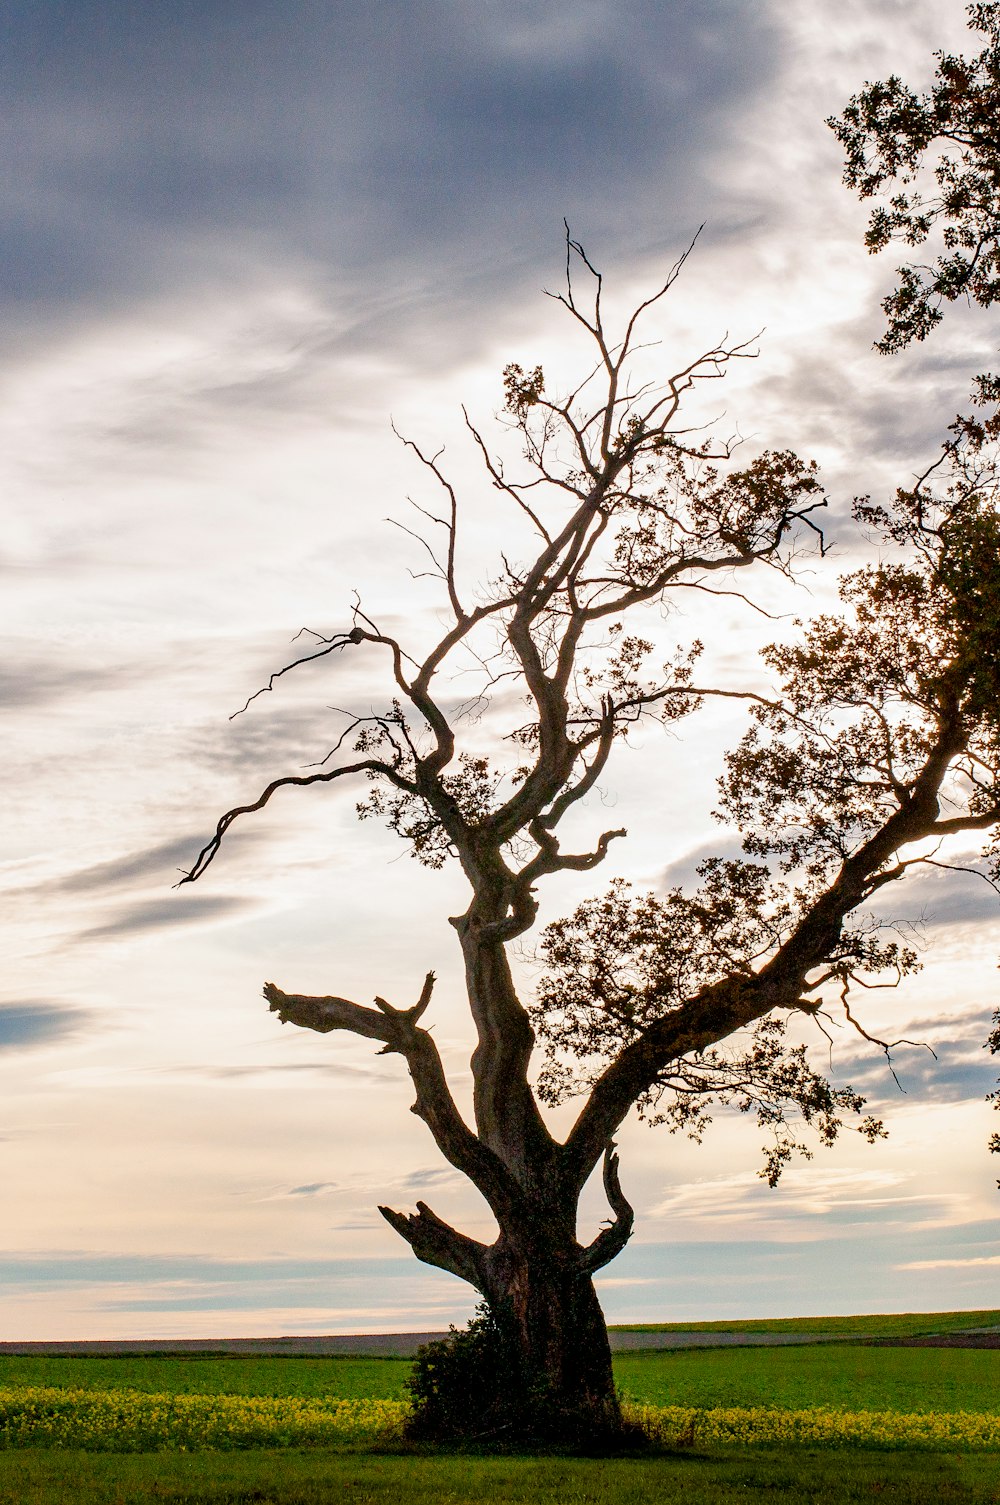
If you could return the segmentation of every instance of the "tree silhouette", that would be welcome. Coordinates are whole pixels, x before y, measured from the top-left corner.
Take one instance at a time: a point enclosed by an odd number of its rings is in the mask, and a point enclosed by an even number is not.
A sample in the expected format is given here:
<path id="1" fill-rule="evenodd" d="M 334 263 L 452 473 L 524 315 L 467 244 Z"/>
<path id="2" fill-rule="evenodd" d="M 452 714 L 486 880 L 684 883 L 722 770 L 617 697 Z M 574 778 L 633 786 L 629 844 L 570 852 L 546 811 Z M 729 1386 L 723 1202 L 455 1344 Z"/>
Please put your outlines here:
<path id="1" fill-rule="evenodd" d="M 987 46 L 972 59 L 937 51 L 935 79 L 930 90 L 918 94 L 897 76 L 870 84 L 852 98 L 842 114 L 827 121 L 845 149 L 844 181 L 864 199 L 880 199 L 871 214 L 865 242 L 870 252 L 878 252 L 896 240 L 916 248 L 936 235 L 941 248 L 933 264 L 910 263 L 897 268 L 898 283 L 881 303 L 889 324 L 875 348 L 889 355 L 925 338 L 942 319 L 945 305 L 962 300 L 990 309 L 1000 295 L 1000 2 L 967 5 L 970 28 L 986 36 Z M 959 428 L 977 443 L 1000 436 L 1000 410 L 996 409 L 985 419 L 961 419 Z M 1000 378 L 986 373 L 976 378 L 973 399 L 982 406 L 1000 401 Z M 932 169 L 928 160 L 935 149 L 940 152 Z"/>
<path id="2" fill-rule="evenodd" d="M 1000 570 L 994 476 L 981 457 L 952 444 L 924 477 L 885 508 L 858 502 L 859 518 L 889 552 L 844 580 L 842 613 L 822 616 L 765 656 L 777 683 L 770 697 L 699 681 L 700 642 L 683 643 L 665 664 L 641 629 L 643 615 L 693 590 L 739 595 L 736 580 L 768 570 L 789 573 L 804 542 L 822 545 L 815 514 L 825 503 L 814 465 L 777 450 L 737 467 L 729 448 L 682 426 L 682 399 L 750 350 L 721 343 L 652 387 L 631 374 L 642 322 L 673 287 L 685 257 L 613 337 L 605 326 L 601 276 L 567 232 L 566 283 L 557 300 L 591 343 L 594 367 L 568 396 L 551 396 L 542 368 L 506 367 L 503 421 L 519 435 L 524 467 L 515 475 L 465 418 L 497 500 L 510 508 L 510 543 L 491 579 L 472 587 L 462 578 L 459 498 L 436 456 L 405 440 L 444 498 L 426 545 L 449 617 L 440 639 L 420 657 L 355 605 L 348 624 L 271 678 L 350 653 L 387 672 L 384 712 L 354 716 L 314 770 L 273 780 L 254 802 L 228 811 L 183 882 L 201 878 L 233 824 L 286 789 L 360 780 L 359 814 L 383 819 L 425 866 L 457 861 L 469 886 L 469 907 L 451 920 L 462 955 L 473 1030 L 474 1123 L 459 1112 L 429 1028 L 434 973 L 427 974 L 411 1007 L 263 990 L 278 1018 L 320 1032 L 349 1031 L 404 1057 L 414 1087 L 414 1107 L 442 1153 L 485 1197 L 499 1230 L 490 1244 L 461 1233 L 419 1201 L 414 1212 L 379 1209 L 418 1257 L 474 1285 L 517 1354 L 526 1385 L 567 1435 L 620 1425 L 607 1336 L 592 1279 L 628 1242 L 634 1217 L 621 1185 L 614 1137 L 632 1109 L 698 1135 L 714 1102 L 736 1103 L 770 1131 L 765 1176 L 775 1183 L 805 1121 L 829 1144 L 847 1120 L 870 1140 L 884 1132 L 854 1091 L 833 1087 L 784 1034 L 790 1015 L 816 1022 L 835 1009 L 871 1040 L 853 1009 L 855 990 L 898 980 L 916 965 L 912 951 L 865 910 L 866 901 L 941 855 L 949 837 L 990 833 L 1000 816 L 997 659 Z M 744 697 L 752 709 L 751 727 L 725 764 L 720 815 L 744 835 L 745 856 L 706 860 L 697 891 L 637 896 L 620 883 L 535 937 L 544 972 L 534 997 L 520 996 L 509 952 L 536 929 L 540 886 L 554 874 L 595 870 L 626 831 L 594 828 L 595 794 L 639 722 L 674 726 L 714 696 Z M 454 675 L 478 664 L 478 707 L 504 723 L 487 757 L 454 699 Z M 589 1244 L 577 1240 L 578 1198 L 599 1166 L 612 1218 Z M 575 1092 L 583 1102 L 563 1141 L 547 1125 L 544 1104 Z M 593 830 L 584 850 L 566 850 L 562 828 L 570 815 Z"/>

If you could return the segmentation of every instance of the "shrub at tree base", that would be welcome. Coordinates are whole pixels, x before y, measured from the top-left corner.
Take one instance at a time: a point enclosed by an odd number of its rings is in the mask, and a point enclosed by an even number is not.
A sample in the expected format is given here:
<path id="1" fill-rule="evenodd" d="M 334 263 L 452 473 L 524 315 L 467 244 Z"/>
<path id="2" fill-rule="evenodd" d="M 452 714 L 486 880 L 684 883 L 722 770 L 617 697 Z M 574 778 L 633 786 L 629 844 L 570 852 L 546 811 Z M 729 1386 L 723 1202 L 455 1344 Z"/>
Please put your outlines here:
<path id="1" fill-rule="evenodd" d="M 413 1410 L 406 1424 L 407 1435 L 418 1440 L 445 1440 L 463 1437 L 488 1436 L 513 1429 L 523 1420 L 528 1400 L 521 1369 L 502 1328 L 488 1308 L 482 1304 L 465 1331 L 451 1326 L 449 1337 L 421 1346 L 406 1386 L 413 1400 Z"/>
<path id="2" fill-rule="evenodd" d="M 500 1320 L 485 1302 L 464 1331 L 451 1327 L 449 1337 L 421 1346 L 406 1386 L 414 1402 L 403 1431 L 413 1441 L 462 1442 L 504 1446 L 558 1441 L 587 1451 L 616 1452 L 647 1446 L 648 1435 L 639 1422 L 623 1422 L 617 1414 L 609 1415 L 606 1432 L 595 1427 L 592 1413 L 574 1416 L 553 1394 L 542 1377 L 533 1379 L 525 1370 L 511 1325 Z"/>

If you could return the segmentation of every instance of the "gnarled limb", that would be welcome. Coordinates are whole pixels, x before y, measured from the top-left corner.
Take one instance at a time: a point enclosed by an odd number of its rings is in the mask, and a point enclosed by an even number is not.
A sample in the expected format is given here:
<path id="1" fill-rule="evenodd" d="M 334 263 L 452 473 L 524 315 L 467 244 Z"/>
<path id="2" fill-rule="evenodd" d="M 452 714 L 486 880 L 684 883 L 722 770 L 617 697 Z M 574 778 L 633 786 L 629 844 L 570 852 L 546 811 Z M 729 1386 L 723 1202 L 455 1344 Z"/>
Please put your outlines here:
<path id="1" fill-rule="evenodd" d="M 779 1004 L 780 999 L 767 993 L 755 978 L 740 977 L 719 982 L 685 1003 L 683 1007 L 654 1022 L 620 1052 L 596 1082 L 564 1145 L 569 1169 L 580 1188 L 589 1177 L 611 1138 L 636 1102 L 653 1085 L 664 1068 L 684 1056 L 709 1047 Z"/>
<path id="2" fill-rule="evenodd" d="M 610 1140 L 605 1148 L 603 1172 L 604 1189 L 614 1217 L 609 1226 L 605 1227 L 583 1251 L 583 1264 L 588 1273 L 592 1274 L 613 1260 L 625 1246 L 631 1236 L 634 1223 L 634 1210 L 623 1193 L 619 1178 L 619 1160 L 614 1142 Z"/>
<path id="3" fill-rule="evenodd" d="M 472 1060 L 474 1114 L 479 1140 L 501 1160 L 519 1186 L 530 1193 L 558 1157 L 559 1148 L 546 1127 L 527 1077 L 534 1041 L 534 1032 L 516 991 L 501 934 L 486 928 L 498 924 L 506 909 L 506 898 L 498 896 L 490 907 L 475 905 L 464 915 L 452 920 L 463 949 L 469 1006 L 479 1036 Z"/>
<path id="4" fill-rule="evenodd" d="M 742 971 L 722 978 L 644 1029 L 617 1055 L 598 1079 L 567 1140 L 567 1157 L 580 1187 L 591 1173 L 605 1146 L 638 1098 L 651 1089 L 661 1072 L 684 1056 L 702 1051 L 777 1008 L 796 1008 L 810 985 L 810 976 L 836 948 L 847 916 L 880 887 L 903 876 L 909 864 L 893 860 L 903 847 L 940 833 L 939 794 L 954 759 L 964 748 L 966 735 L 960 715 L 942 713 L 937 737 L 896 809 L 842 864 L 830 884 L 804 909 L 785 940 L 755 972 Z M 976 817 L 966 816 L 957 829 L 976 824 Z"/>
<path id="5" fill-rule="evenodd" d="M 199 853 L 192 868 L 180 878 L 177 886 L 198 880 L 215 857 L 226 833 L 234 822 L 243 815 L 254 813 L 264 807 L 278 790 L 288 787 L 306 787 L 317 784 L 333 782 L 340 778 L 357 773 L 375 773 L 402 791 L 410 791 L 413 785 L 394 768 L 383 760 L 367 759 L 359 762 L 307 775 L 289 775 L 271 781 L 255 802 L 228 810 L 219 820 L 214 835 Z"/>
<path id="6" fill-rule="evenodd" d="M 409 1009 L 398 1009 L 378 998 L 374 1010 L 342 998 L 287 995 L 271 983 L 265 984 L 264 995 L 281 1020 L 323 1033 L 343 1029 L 362 1037 L 383 1042 L 383 1053 L 399 1053 L 405 1058 L 417 1095 L 411 1110 L 427 1124 L 440 1150 L 454 1167 L 469 1177 L 498 1217 L 513 1216 L 521 1206 L 519 1189 L 502 1161 L 470 1130 L 461 1115 L 448 1086 L 437 1047 L 431 1035 L 417 1023 L 429 1005 L 434 979 L 433 971 L 426 976 L 417 1004 Z"/>
<path id="7" fill-rule="evenodd" d="M 417 1213 L 408 1215 L 380 1205 L 378 1211 L 400 1236 L 406 1240 L 421 1261 L 445 1270 L 472 1284 L 477 1289 L 482 1289 L 484 1260 L 488 1254 L 488 1247 L 462 1234 L 438 1217 L 425 1203 L 417 1201 Z"/>

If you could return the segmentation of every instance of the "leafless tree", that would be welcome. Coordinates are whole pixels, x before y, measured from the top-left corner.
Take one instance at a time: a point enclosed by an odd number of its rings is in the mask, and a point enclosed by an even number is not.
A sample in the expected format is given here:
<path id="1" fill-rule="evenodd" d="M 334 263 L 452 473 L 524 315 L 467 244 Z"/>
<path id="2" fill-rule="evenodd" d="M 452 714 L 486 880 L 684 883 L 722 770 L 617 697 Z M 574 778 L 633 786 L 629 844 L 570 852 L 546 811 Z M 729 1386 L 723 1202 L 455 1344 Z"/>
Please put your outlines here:
<path id="1" fill-rule="evenodd" d="M 906 974 L 915 956 L 865 916 L 865 901 L 940 854 L 939 843 L 960 833 L 990 834 L 1000 817 L 997 711 L 1000 577 L 994 479 L 980 450 L 971 462 L 956 446 L 885 510 L 862 501 L 859 515 L 892 552 L 845 580 L 843 611 L 804 626 L 798 643 L 770 650 L 774 695 L 747 695 L 753 722 L 722 776 L 721 813 L 745 835 L 746 857 L 705 862 L 698 892 L 637 896 L 619 883 L 534 940 L 546 968 L 534 998 L 518 996 L 509 949 L 536 927 L 539 885 L 555 873 L 596 869 L 625 830 L 596 831 L 587 851 L 565 851 L 559 829 L 572 811 L 578 818 L 638 719 L 675 723 L 727 688 L 697 682 L 698 641 L 658 668 L 636 618 L 689 589 L 734 594 L 741 572 L 791 571 L 796 538 L 820 541 L 815 512 L 825 504 L 815 469 L 788 452 L 767 452 L 740 469 L 725 446 L 681 425 L 683 398 L 750 351 L 722 343 L 652 388 L 631 377 L 641 321 L 671 290 L 685 257 L 613 337 L 605 326 L 601 277 L 567 233 L 566 282 L 557 299 L 593 345 L 593 370 L 567 397 L 550 396 L 542 369 L 506 368 L 504 422 L 519 431 L 525 466 L 514 477 L 466 418 L 489 479 L 533 543 L 473 596 L 460 571 L 459 500 L 437 457 L 406 440 L 444 497 L 426 544 L 450 617 L 440 640 L 418 660 L 355 605 L 349 623 L 279 673 L 351 652 L 383 660 L 389 679 L 384 714 L 353 718 L 337 745 L 313 771 L 275 779 L 254 802 L 228 811 L 184 881 L 202 877 L 233 824 L 288 788 L 361 780 L 360 814 L 381 816 L 427 866 L 458 860 L 470 891 L 469 907 L 451 920 L 462 952 L 475 1044 L 473 1125 L 459 1112 L 427 1021 L 435 975 L 428 973 L 411 1008 L 264 989 L 279 1018 L 322 1033 L 345 1029 L 405 1058 L 421 1117 L 444 1157 L 484 1195 L 499 1228 L 492 1244 L 464 1235 L 419 1201 L 414 1212 L 379 1209 L 420 1259 L 469 1281 L 514 1334 L 525 1368 L 577 1423 L 615 1427 L 619 1421 L 607 1335 L 592 1278 L 630 1239 L 634 1214 L 621 1188 L 614 1136 L 634 1107 L 697 1135 L 712 1102 L 734 1102 L 774 1131 L 766 1175 L 775 1182 L 805 1118 L 828 1143 L 864 1100 L 820 1076 L 784 1034 L 787 1017 L 841 1009 L 854 1024 L 853 990 Z M 516 688 L 520 710 L 490 758 L 462 744 L 468 726 L 447 700 L 471 650 L 482 667 L 481 693 Z M 577 1206 L 585 1183 L 600 1166 L 612 1219 L 589 1244 L 577 1240 Z M 542 1108 L 570 1092 L 584 1100 L 565 1140 L 552 1134 Z M 875 1118 L 851 1120 L 870 1139 L 883 1132 Z"/>

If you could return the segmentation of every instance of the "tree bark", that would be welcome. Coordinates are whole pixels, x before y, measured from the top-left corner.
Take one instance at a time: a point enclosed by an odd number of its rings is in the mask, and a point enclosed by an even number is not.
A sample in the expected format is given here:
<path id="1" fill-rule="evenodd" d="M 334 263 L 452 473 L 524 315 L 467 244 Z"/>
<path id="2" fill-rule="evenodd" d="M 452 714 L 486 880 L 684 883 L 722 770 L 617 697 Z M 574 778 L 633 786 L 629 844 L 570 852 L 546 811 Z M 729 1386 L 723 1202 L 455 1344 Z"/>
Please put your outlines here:
<path id="1" fill-rule="evenodd" d="M 486 1300 L 502 1324 L 507 1324 L 516 1342 L 526 1380 L 537 1393 L 539 1419 L 547 1415 L 568 1434 L 589 1429 L 604 1435 L 620 1430 L 621 1416 L 614 1380 L 606 1322 L 580 1246 L 576 1242 L 553 1239 L 549 1227 L 519 1228 L 515 1238 L 502 1235 L 489 1251 L 485 1263 L 484 1280 Z"/>
<path id="2" fill-rule="evenodd" d="M 487 1247 L 453 1229 L 421 1202 L 410 1216 L 384 1207 L 380 1212 L 424 1262 L 443 1268 L 470 1282 L 485 1298 L 493 1319 L 491 1346 L 479 1359 L 470 1379 L 443 1377 L 438 1367 L 436 1383 L 447 1398 L 442 1414 L 418 1416 L 417 1424 L 432 1429 L 419 1435 L 441 1438 L 460 1435 L 528 1443 L 551 1441 L 619 1444 L 624 1428 L 615 1386 L 607 1327 L 591 1274 L 614 1255 L 626 1236 L 617 1222 L 585 1249 L 572 1234 L 572 1198 L 563 1209 L 538 1207 L 533 1215 L 523 1215 Z M 618 1229 L 614 1251 L 606 1243 L 607 1234 Z M 433 1346 L 429 1358 L 436 1367 L 441 1362 Z M 462 1420 L 456 1427 L 453 1419 L 457 1408 Z"/>
<path id="3" fill-rule="evenodd" d="M 619 1253 L 631 1230 L 631 1212 L 619 1191 L 619 1217 L 586 1248 L 574 1237 L 575 1197 L 560 1207 L 537 1205 L 510 1222 L 491 1246 L 482 1245 L 450 1227 L 422 1202 L 413 1216 L 383 1207 L 379 1209 L 391 1226 L 408 1242 L 418 1258 L 467 1280 L 484 1296 L 499 1327 L 515 1351 L 529 1409 L 523 1420 L 527 1433 L 547 1429 L 569 1438 L 580 1433 L 607 1436 L 621 1430 L 621 1415 L 615 1387 L 606 1323 L 593 1283 L 592 1273 Z"/>

